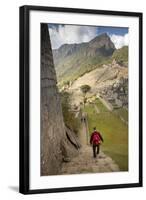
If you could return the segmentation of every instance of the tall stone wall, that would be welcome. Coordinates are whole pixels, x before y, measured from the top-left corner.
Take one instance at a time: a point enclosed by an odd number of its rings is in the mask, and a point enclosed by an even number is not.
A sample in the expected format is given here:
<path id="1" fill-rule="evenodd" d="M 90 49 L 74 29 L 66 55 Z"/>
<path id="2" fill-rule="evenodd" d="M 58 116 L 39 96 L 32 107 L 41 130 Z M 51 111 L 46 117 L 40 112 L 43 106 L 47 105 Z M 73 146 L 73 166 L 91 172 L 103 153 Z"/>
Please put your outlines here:
<path id="1" fill-rule="evenodd" d="M 71 157 L 77 154 L 77 148 L 68 140 L 67 135 L 66 128 L 64 124 L 61 105 L 57 85 L 57 80 L 54 66 L 50 40 L 48 28 L 47 24 L 41 24 L 41 175 L 50 175 L 59 174 L 64 157 Z"/>

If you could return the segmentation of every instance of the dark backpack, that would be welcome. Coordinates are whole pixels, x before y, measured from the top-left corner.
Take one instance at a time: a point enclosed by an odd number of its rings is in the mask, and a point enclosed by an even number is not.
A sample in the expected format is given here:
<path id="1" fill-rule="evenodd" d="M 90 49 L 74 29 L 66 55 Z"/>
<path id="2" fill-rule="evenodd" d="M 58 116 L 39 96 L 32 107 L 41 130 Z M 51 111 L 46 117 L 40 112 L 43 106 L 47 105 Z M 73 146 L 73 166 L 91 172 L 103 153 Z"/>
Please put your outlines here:
<path id="1" fill-rule="evenodd" d="M 99 144 L 100 142 L 100 137 L 98 133 L 94 133 L 93 138 L 93 144 Z"/>

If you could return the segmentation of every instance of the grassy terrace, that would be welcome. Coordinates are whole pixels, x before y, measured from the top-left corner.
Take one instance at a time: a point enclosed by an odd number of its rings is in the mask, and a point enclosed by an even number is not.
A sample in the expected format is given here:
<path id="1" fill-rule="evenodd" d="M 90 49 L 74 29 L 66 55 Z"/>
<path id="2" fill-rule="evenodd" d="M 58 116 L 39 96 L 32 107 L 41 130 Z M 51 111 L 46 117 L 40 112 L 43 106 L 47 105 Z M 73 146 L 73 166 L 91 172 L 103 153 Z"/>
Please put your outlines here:
<path id="1" fill-rule="evenodd" d="M 108 110 L 107 109 L 98 98 L 97 100 L 96 98 L 95 103 L 98 108 L 100 112 L 107 112 Z"/>
<path id="2" fill-rule="evenodd" d="M 113 112 L 108 111 L 100 101 L 101 100 L 96 100 L 96 104 L 100 111 L 99 115 L 95 110 L 94 105 L 90 104 L 86 105 L 84 109 L 84 111 L 88 114 L 88 118 L 89 128 L 90 134 L 93 130 L 93 127 L 96 127 L 101 132 L 104 139 L 104 143 L 102 144 L 102 148 L 105 153 L 113 158 L 119 166 L 121 171 L 127 171 L 128 169 L 128 128 L 126 124 L 122 122 L 118 115 Z M 120 114 L 122 113 L 125 118 L 127 117 L 126 112 L 121 109 L 120 111 L 119 109 Z"/>
<path id="3" fill-rule="evenodd" d="M 128 111 L 125 109 L 120 108 L 120 109 L 115 110 L 114 112 L 118 115 L 122 117 L 127 123 L 128 121 Z"/>

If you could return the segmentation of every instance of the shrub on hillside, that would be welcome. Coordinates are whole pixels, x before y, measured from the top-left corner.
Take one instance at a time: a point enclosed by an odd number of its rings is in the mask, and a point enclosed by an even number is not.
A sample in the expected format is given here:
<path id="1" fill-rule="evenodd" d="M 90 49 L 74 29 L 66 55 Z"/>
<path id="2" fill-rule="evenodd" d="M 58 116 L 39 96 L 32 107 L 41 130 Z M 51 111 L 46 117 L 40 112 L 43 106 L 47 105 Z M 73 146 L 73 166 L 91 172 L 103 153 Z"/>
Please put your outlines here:
<path id="1" fill-rule="evenodd" d="M 61 99 L 62 109 L 64 120 L 65 125 L 75 132 L 77 134 L 80 127 L 80 119 L 76 117 L 75 116 L 75 111 L 74 113 L 71 109 L 70 102 L 70 94 L 67 92 L 61 92 Z"/>

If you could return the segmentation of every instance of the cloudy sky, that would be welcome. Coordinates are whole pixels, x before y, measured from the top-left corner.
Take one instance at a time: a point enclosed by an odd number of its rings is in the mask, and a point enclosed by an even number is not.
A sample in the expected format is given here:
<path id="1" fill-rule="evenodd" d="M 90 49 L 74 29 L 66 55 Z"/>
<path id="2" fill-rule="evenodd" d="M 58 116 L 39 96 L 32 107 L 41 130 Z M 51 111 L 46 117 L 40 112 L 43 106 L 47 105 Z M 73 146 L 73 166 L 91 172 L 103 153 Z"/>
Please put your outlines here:
<path id="1" fill-rule="evenodd" d="M 87 26 L 71 25 L 53 24 L 48 24 L 49 31 L 51 40 L 52 48 L 55 49 L 59 48 L 62 44 L 69 43 L 67 44 L 76 43 L 88 42 L 89 41 L 98 35 L 102 34 L 103 33 L 107 33 L 110 37 L 114 44 L 117 49 L 120 48 L 125 45 L 128 45 L 128 28 L 111 27 L 91 26 Z"/>

